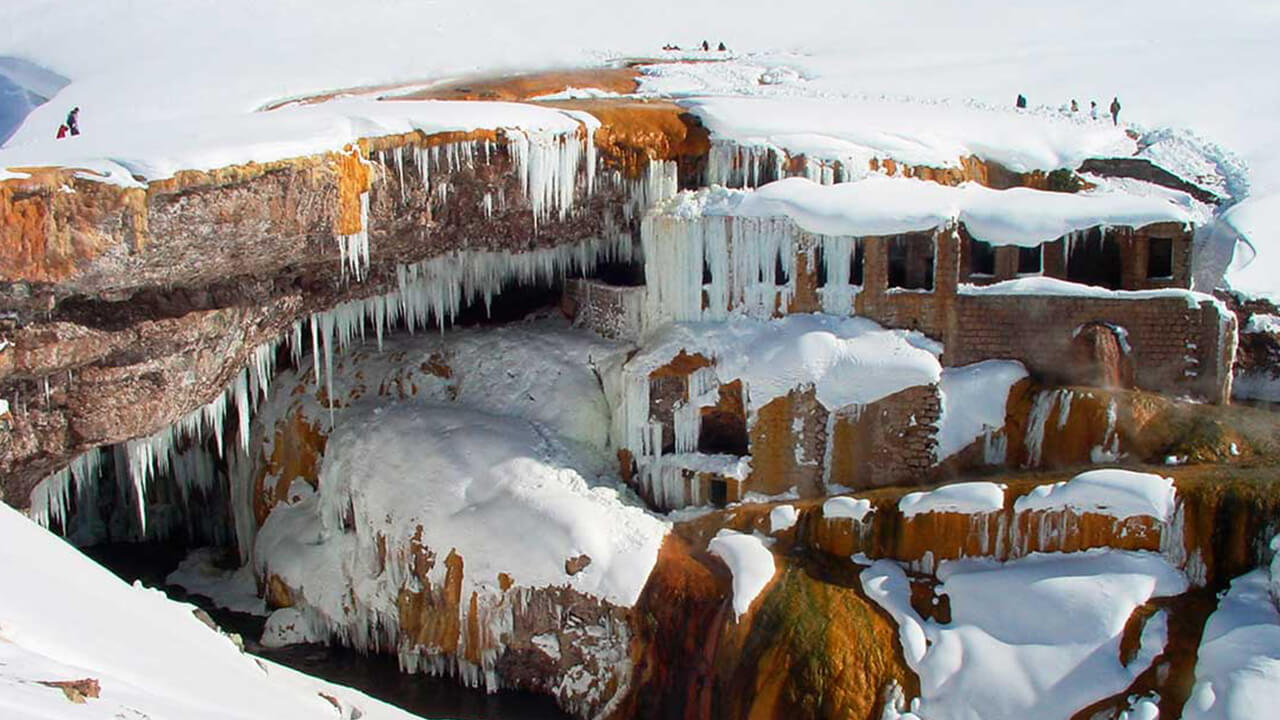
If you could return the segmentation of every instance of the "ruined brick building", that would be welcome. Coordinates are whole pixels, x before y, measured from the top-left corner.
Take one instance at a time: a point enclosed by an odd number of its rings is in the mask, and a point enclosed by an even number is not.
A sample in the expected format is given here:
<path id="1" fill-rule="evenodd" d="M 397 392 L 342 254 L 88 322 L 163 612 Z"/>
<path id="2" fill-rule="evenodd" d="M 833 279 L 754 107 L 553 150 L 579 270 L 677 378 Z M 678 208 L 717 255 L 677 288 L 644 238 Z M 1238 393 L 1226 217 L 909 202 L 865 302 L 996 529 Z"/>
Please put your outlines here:
<path id="1" fill-rule="evenodd" d="M 801 200 L 764 206 L 749 192 L 715 190 L 684 194 L 651 212 L 644 226 L 646 284 L 624 287 L 597 279 L 571 282 L 565 304 L 582 322 L 608 336 L 640 339 L 672 322 L 722 322 L 734 318 L 775 319 L 810 313 L 867 318 L 886 328 L 917 331 L 915 343 L 933 342 L 943 379 L 954 369 L 993 359 L 1020 361 L 1037 384 L 1136 388 L 1219 403 L 1229 400 L 1236 320 L 1214 298 L 1190 291 L 1193 223 L 1166 207 L 1096 204 L 1079 207 L 1062 203 L 1049 192 L 1022 190 L 984 195 L 982 212 L 939 205 L 893 219 L 893 209 L 850 211 L 851 220 L 814 220 Z M 855 488 L 917 482 L 941 459 L 937 439 L 943 423 L 944 381 L 924 382 L 856 407 L 824 407 L 803 379 L 761 408 L 747 408 L 741 378 L 717 376 L 717 359 L 690 348 L 649 373 L 647 422 L 656 437 L 624 445 L 624 467 L 634 462 L 640 488 L 659 506 L 731 501 L 749 492 L 821 495 L 835 485 Z M 1047 240 L 1042 227 L 1028 234 L 1020 224 L 1033 211 L 1045 226 L 1063 230 Z M 889 228 L 892 232 L 824 233 L 805 228 L 816 224 L 842 230 Z M 688 416 L 696 404 L 700 426 L 691 439 Z M 925 183 L 893 180 L 909 192 Z M 993 387 L 990 392 L 1008 394 L 1009 387 Z M 864 374 L 890 371 L 869 367 Z"/>

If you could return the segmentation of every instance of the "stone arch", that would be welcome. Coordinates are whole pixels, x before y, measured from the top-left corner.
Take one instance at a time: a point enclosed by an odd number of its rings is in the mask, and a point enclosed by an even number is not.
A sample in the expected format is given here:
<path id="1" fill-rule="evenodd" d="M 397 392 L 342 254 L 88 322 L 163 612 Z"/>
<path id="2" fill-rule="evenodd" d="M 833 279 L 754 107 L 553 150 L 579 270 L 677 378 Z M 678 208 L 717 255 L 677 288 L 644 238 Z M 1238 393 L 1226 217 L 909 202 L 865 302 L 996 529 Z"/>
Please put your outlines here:
<path id="1" fill-rule="evenodd" d="M 1072 335 L 1069 357 L 1071 383 L 1113 389 L 1134 388 L 1134 366 L 1131 348 L 1127 340 L 1127 331 L 1122 327 L 1109 323 L 1095 321 L 1086 323 L 1076 328 Z"/>

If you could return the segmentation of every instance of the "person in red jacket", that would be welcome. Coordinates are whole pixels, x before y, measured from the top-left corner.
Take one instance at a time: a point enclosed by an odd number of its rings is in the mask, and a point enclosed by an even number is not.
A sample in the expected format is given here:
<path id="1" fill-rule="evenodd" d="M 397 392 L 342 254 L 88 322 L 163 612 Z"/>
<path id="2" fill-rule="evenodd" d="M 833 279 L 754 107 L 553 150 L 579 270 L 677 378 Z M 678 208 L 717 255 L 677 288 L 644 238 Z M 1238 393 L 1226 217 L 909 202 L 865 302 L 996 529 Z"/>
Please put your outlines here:
<path id="1" fill-rule="evenodd" d="M 66 138 L 70 130 L 66 124 L 61 124 L 57 132 L 56 138 L 61 139 Z"/>

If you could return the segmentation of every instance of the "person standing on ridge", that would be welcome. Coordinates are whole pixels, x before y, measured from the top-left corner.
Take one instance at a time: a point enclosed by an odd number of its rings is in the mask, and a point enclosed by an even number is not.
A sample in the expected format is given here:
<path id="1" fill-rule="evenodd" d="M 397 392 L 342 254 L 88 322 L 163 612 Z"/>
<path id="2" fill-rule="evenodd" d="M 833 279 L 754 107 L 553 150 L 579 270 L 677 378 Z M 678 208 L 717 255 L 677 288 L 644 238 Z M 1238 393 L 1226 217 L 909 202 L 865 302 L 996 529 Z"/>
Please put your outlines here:
<path id="1" fill-rule="evenodd" d="M 1024 95 L 1018 94 L 1015 104 L 1016 108 L 1021 109 L 1026 109 L 1027 105 L 1027 100 Z"/>
<path id="2" fill-rule="evenodd" d="M 1079 107 L 1076 99 L 1072 99 L 1070 103 L 1070 112 L 1074 114 L 1079 111 Z"/>
<path id="3" fill-rule="evenodd" d="M 1110 106 L 1110 111 L 1113 118 L 1113 125 L 1118 125 L 1118 115 L 1121 109 L 1121 105 L 1118 101 L 1118 97 L 1113 97 L 1113 100 Z"/>
<path id="4" fill-rule="evenodd" d="M 718 51 L 722 52 L 726 52 L 727 51 L 727 47 L 723 41 L 721 41 L 718 46 Z"/>
<path id="5" fill-rule="evenodd" d="M 80 110 L 78 106 L 72 109 L 67 115 L 65 123 L 71 135 L 74 136 L 81 134 L 78 127 L 78 115 Z"/>
<path id="6" fill-rule="evenodd" d="M 709 42 L 706 40 L 704 40 L 701 45 L 701 49 L 704 51 L 709 51 L 710 49 Z"/>
<path id="7" fill-rule="evenodd" d="M 68 136 L 69 130 L 68 126 L 64 123 L 65 124 L 60 125 L 56 135 L 56 139 L 62 139 Z"/>
<path id="8" fill-rule="evenodd" d="M 1090 117 L 1094 120 L 1098 120 L 1098 109 L 1096 101 L 1091 101 Z"/>

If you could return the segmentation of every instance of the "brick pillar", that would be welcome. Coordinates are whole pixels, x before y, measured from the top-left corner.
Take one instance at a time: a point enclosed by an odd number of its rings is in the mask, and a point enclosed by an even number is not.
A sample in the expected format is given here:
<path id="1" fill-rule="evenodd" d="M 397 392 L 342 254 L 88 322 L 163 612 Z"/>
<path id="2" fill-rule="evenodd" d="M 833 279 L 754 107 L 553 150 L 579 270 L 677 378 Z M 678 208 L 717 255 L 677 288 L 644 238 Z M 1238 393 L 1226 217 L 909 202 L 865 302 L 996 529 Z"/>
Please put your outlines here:
<path id="1" fill-rule="evenodd" d="M 883 295 L 887 289 L 888 273 L 888 245 L 887 238 L 875 237 L 862 238 L 864 247 L 863 286 L 859 298 L 866 295 L 868 300 L 875 299 Z"/>
<path id="2" fill-rule="evenodd" d="M 1043 260 L 1042 271 L 1045 276 L 1060 279 L 1066 279 L 1067 271 L 1067 244 L 1064 239 L 1060 238 L 1044 244 L 1043 249 Z"/>

